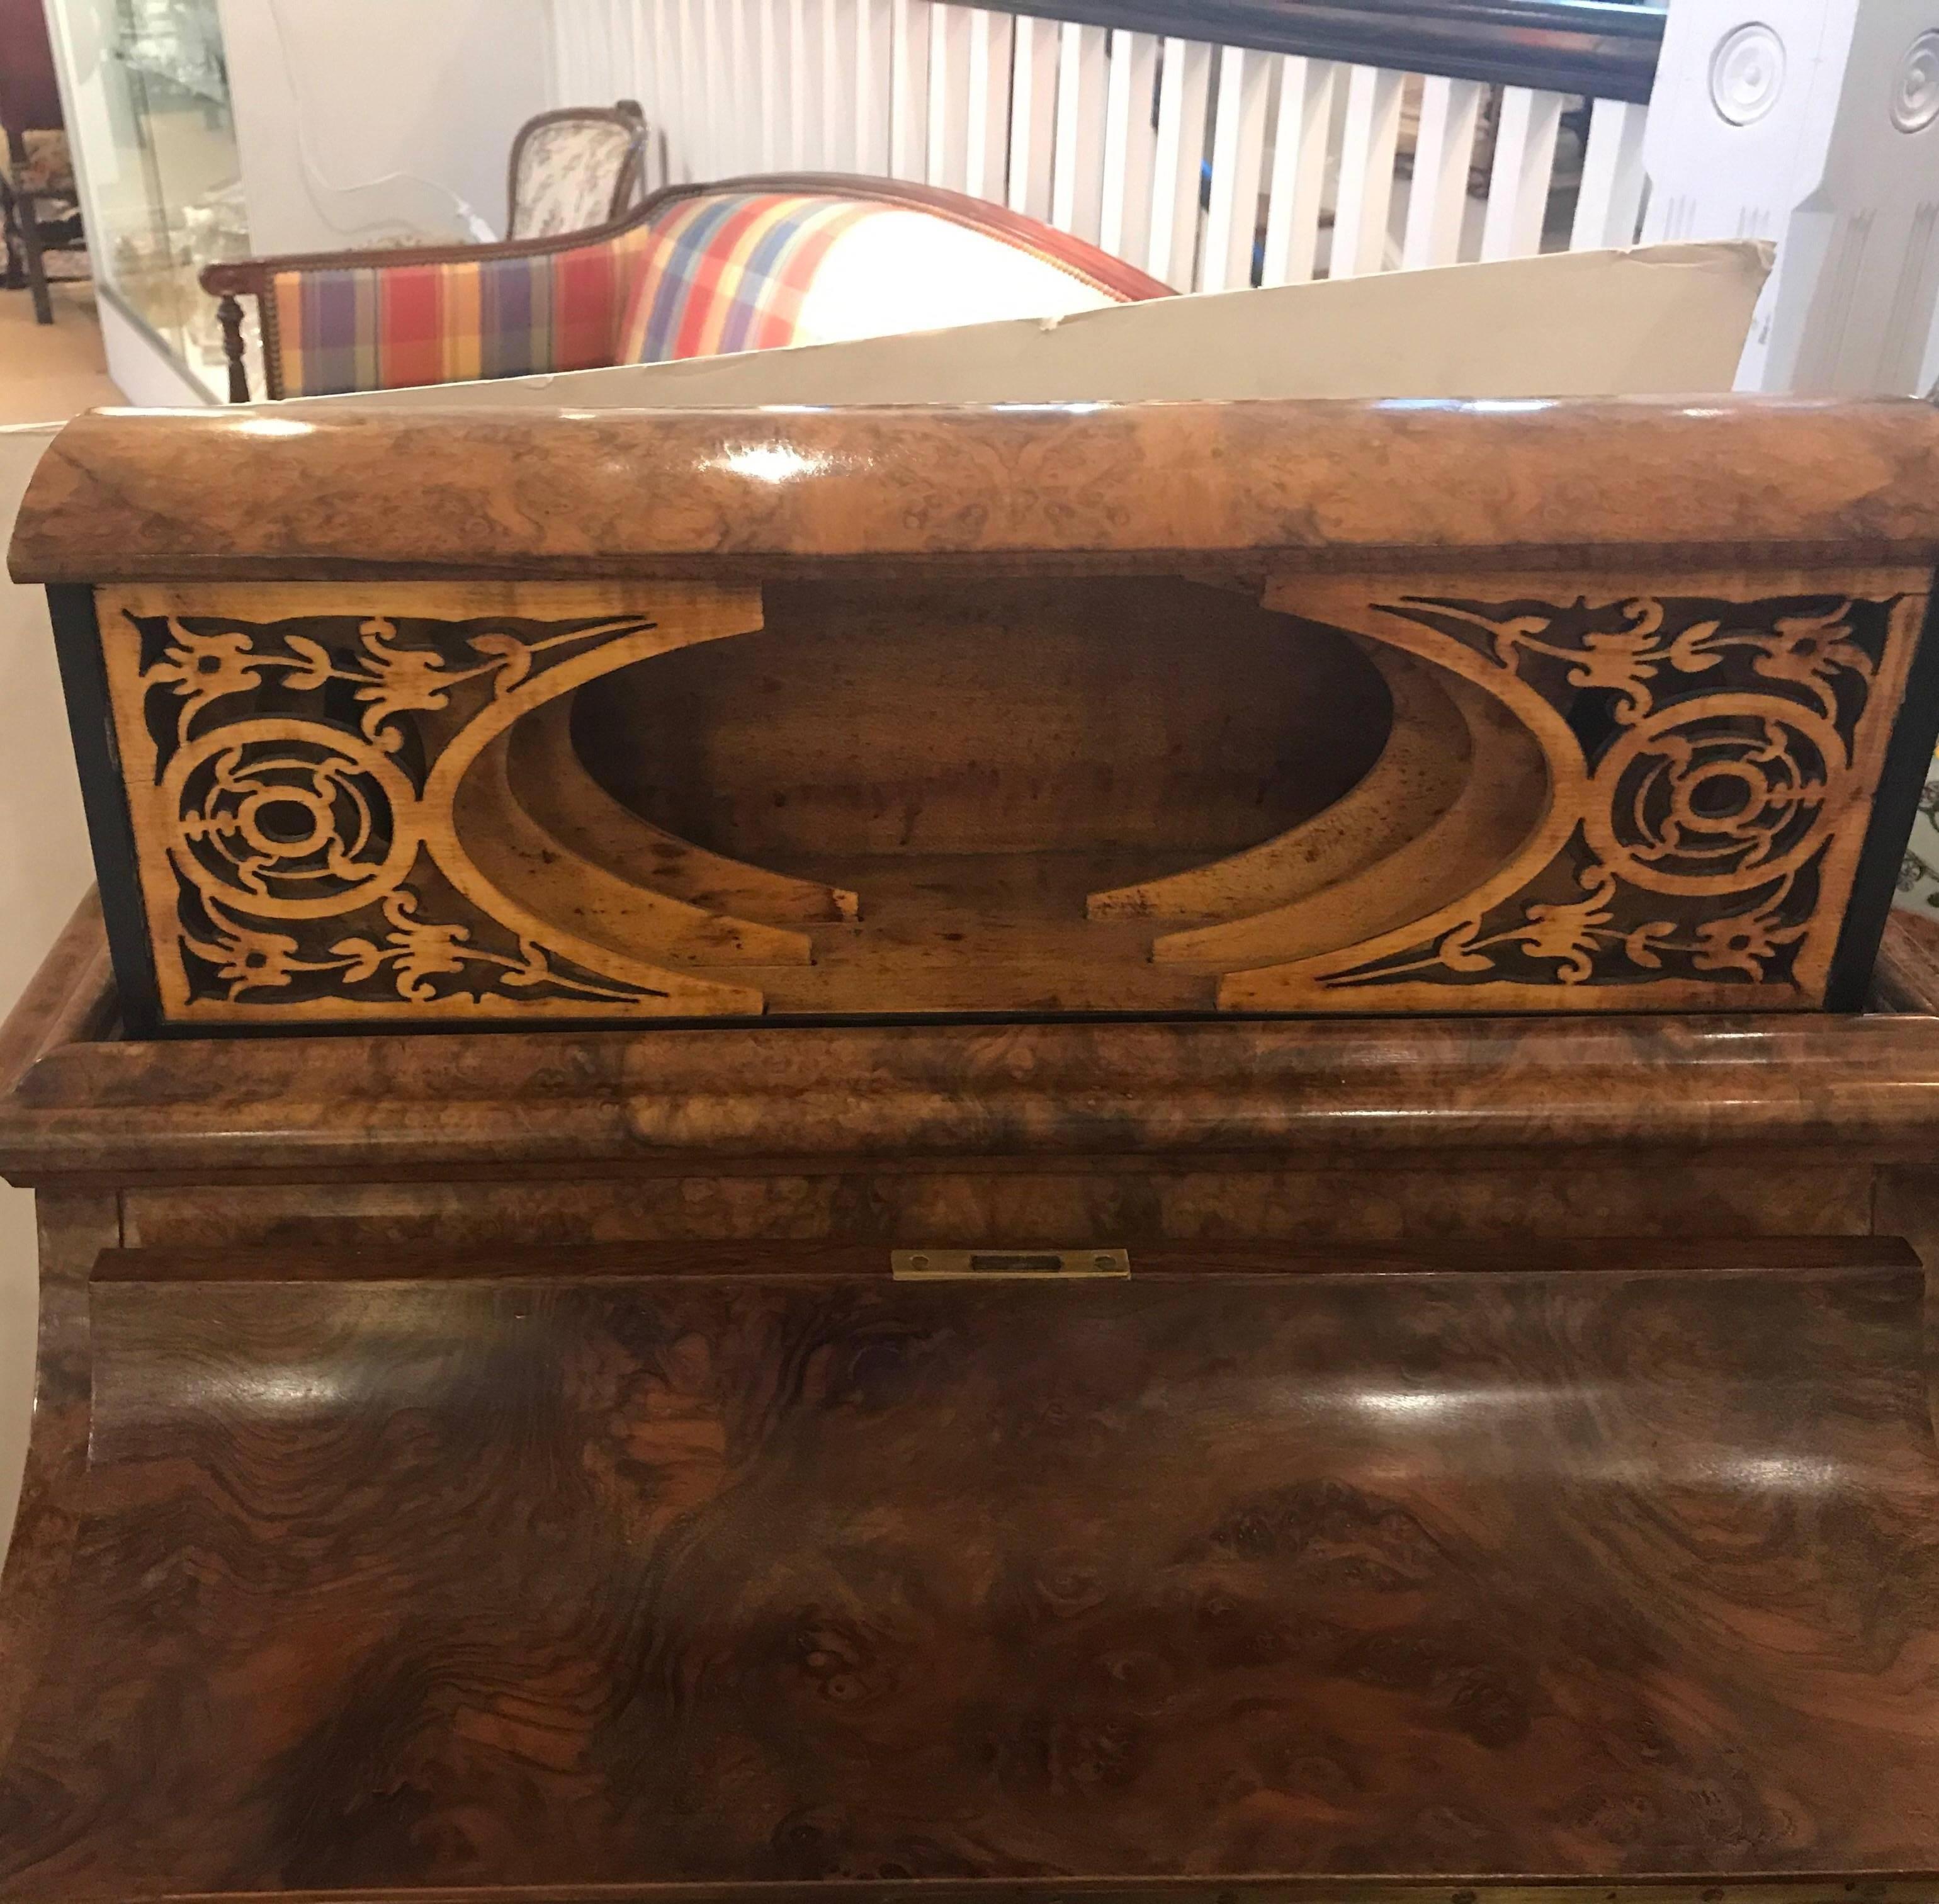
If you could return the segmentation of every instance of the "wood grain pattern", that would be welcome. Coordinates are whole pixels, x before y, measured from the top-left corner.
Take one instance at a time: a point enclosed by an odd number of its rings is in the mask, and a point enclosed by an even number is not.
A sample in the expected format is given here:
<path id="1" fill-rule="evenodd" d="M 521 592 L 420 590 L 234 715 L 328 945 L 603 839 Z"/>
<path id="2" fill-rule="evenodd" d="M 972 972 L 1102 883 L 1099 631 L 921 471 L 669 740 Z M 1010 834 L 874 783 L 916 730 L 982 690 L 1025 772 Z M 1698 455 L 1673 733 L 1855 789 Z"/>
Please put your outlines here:
<path id="1" fill-rule="evenodd" d="M 645 1033 L 492 1034 L 230 1040 L 212 1064 L 207 1041 L 68 1046 L 44 1058 L 0 1108 L 0 1167 L 17 1183 L 367 1179 L 379 1158 L 386 1175 L 556 1171 L 692 1176 L 866 1160 L 906 1170 L 1109 1159 L 1113 1169 L 1250 1163 L 1358 1169 L 1626 1162 L 1752 1162 L 1816 1152 L 1827 1158 L 1916 1160 L 1939 1142 L 1939 1019 L 1797 1016 L 1418 1020 L 1400 1031 L 1377 1019 L 1298 1022 L 679 1028 Z"/>
<path id="2" fill-rule="evenodd" d="M 793 878 L 709 851 L 648 821 L 605 792 L 589 772 L 571 733 L 577 696 L 537 708 L 507 733 L 508 771 L 524 811 L 576 858 L 675 901 L 712 913 L 750 914 L 775 923 L 829 922 L 859 916 L 859 899 L 853 892 Z"/>
<path id="3" fill-rule="evenodd" d="M 581 578 L 685 574 L 716 580 L 787 574 L 829 558 L 895 569 L 1015 557 L 1177 572 L 1195 556 L 1223 564 L 1365 569 L 1455 565 L 1462 551 L 1497 567 L 1589 558 L 1714 562 L 1928 560 L 1939 545 L 1939 415 L 1924 404 L 1720 398 L 1491 404 L 1298 402 L 992 409 L 717 413 L 464 411 L 99 413 L 70 423 L 41 459 L 20 510 L 9 559 L 17 580 L 84 582 L 416 577 Z"/>
<path id="4" fill-rule="evenodd" d="M 93 1353 L 87 1281 L 99 1254 L 121 1242 L 117 1200 L 110 1193 L 51 1191 L 37 1199 L 40 1280 L 32 1428 L 22 1479 L 22 1489 L 0 1580 L 0 1757 L 3 1757 L 26 1710 L 32 1689 L 49 1665 L 55 1629 L 66 1601 L 72 1555 L 81 1523 L 90 1421 Z"/>
<path id="5" fill-rule="evenodd" d="M 1323 839 L 1359 836 L 1357 863 L 1338 867 L 1323 850 L 1317 879 L 1289 880 L 1271 897 L 1261 893 L 1210 909 L 1219 922 L 1161 934 L 1152 943 L 1154 960 L 1222 970 L 1360 944 L 1398 925 L 1435 916 L 1444 906 L 1484 886 L 1539 827 L 1554 803 L 1550 780 L 1538 741 L 1498 702 L 1460 676 L 1449 676 L 1443 693 L 1463 728 L 1457 745 L 1441 749 L 1440 759 L 1453 765 L 1451 796 L 1442 804 L 1438 786 L 1424 819 L 1405 827 L 1326 827 L 1337 807 L 1257 851 L 1295 866 Z M 1387 756 L 1353 791 L 1365 789 Z M 1396 735 L 1406 711 L 1396 702 Z"/>
<path id="6" fill-rule="evenodd" d="M 1877 975 L 1880 1009 L 1928 1015 L 1939 1011 L 1939 920 L 1895 907 L 1889 919 L 1883 937 Z"/>
<path id="7" fill-rule="evenodd" d="M 1063 1171 L 975 1168 L 665 1176 L 573 1176 L 559 1171 L 514 1182 L 463 1177 L 430 1180 L 135 1187 L 121 1193 L 123 1236 L 129 1244 L 181 1249 L 331 1249 L 368 1254 L 436 1247 L 472 1250 L 634 1242 L 863 1241 L 912 1246 L 932 1241 L 1003 1247 L 1023 1236 L 1146 1238 L 1176 1241 L 1272 1241 L 1299 1247 L 1540 1239 L 1551 1244 L 1614 1235 L 1735 1241 L 1749 1236 L 1871 1234 L 1876 1169 L 1861 1160 L 1829 1161 L 1817 1154 L 1762 1153 L 1756 1163 L 1532 1162 L 1515 1167 L 1308 1170 L 1185 1169 L 1130 1157 Z"/>
<path id="8" fill-rule="evenodd" d="M 27 1505 L 0 1590 L 1 1868 L 9 1898 L 245 1904 L 666 1904 L 846 1899 L 848 1904 L 1928 1904 L 1935 1891 L 1932 1376 L 1918 1271 L 1881 1227 L 1938 1249 L 1939 1019 L 1903 1018 L 870 1028 L 104 1042 L 97 924 L 86 918 L 0 1042 L 27 1071 L 0 1112 L 0 1168 L 44 1180 L 43 1393 Z M 957 1308 L 911 1311 L 887 1274 L 890 1244 L 1014 1245 L 1022 1238 L 1128 1244 L 1123 1305 L 1016 1309 L 1021 1289 L 956 1285 Z"/>
<path id="9" fill-rule="evenodd" d="M 1378 754 L 1360 778 L 1317 813 L 1237 853 L 1166 876 L 1086 895 L 1086 918 L 1170 920 L 1256 915 L 1347 881 L 1421 836 L 1456 804 L 1473 778 L 1473 749 L 1456 695 L 1461 684 L 1403 654 L 1371 644 L 1368 656 L 1389 693 L 1387 730 Z M 1164 957 L 1165 938 L 1154 941 L 1153 957 Z"/>
<path id="10" fill-rule="evenodd" d="M 0 1785 L 0 1859 L 17 1899 L 607 1883 L 1004 1880 L 1040 1897 L 1072 1878 L 1140 1882 L 1231 1873 L 1528 1876 L 1886 1878 L 1930 1868 L 1939 1839 L 1939 1715 L 1928 1690 L 1939 1637 L 1939 1476 L 1922 1361 L 1922 1276 L 1890 1246 L 1816 1269 L 1722 1256 L 1723 1275 L 1634 1257 L 1572 1272 L 1518 1249 L 1423 1275 L 1294 1260 L 1068 1285 L 907 1285 L 845 1275 L 656 1275 L 653 1253 L 589 1281 L 497 1263 L 391 1279 L 193 1279 L 193 1266 L 134 1263 L 96 1284 L 96 1388 L 89 1503 L 59 1647 Z"/>

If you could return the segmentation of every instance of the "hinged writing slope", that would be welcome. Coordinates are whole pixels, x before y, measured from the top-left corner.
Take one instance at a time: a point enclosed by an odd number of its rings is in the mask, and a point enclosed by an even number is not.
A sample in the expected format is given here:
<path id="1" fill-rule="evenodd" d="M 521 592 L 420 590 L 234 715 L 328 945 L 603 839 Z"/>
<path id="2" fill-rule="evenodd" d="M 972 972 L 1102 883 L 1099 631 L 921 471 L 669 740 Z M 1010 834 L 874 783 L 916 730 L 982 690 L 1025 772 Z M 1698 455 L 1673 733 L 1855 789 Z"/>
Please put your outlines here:
<path id="1" fill-rule="evenodd" d="M 703 1884 L 744 1901 L 784 1881 L 880 1880 L 958 1899 L 992 1878 L 1040 1899 L 1100 1879 L 1119 1898 L 1169 1879 L 1196 1904 L 1234 1881 L 1335 1873 L 1304 1899 L 1438 1898 L 1482 1872 L 1492 1899 L 1527 1876 L 1678 1875 L 1700 1886 L 1811 1872 L 1882 1881 L 1936 1842 L 1939 1750 L 1927 1674 L 1939 1608 L 1931 1536 L 1939 1483 L 1922 1375 L 1922 1275 L 1902 1244 L 1834 1238 L 1811 1244 L 1605 1247 L 1600 1267 L 1562 1269 L 1538 1248 L 1320 1255 L 1198 1244 L 1145 1251 L 1129 1281 L 896 1283 L 875 1251 L 768 1244 L 764 1274 L 743 1246 L 399 1255 L 375 1275 L 289 1251 L 108 1254 L 95 1277 L 91 1504 L 59 1645 L 0 1784 L 0 1874 L 22 1901 L 232 1893 L 577 1897 L 577 1886 Z"/>
<path id="2" fill-rule="evenodd" d="M 1861 998 L 1939 707 L 1939 656 L 1921 656 L 1939 514 L 1939 417 L 1921 404 L 1256 404 L 830 413 L 97 416 L 71 426 L 42 464 L 16 535 L 14 572 L 51 583 L 125 1001 L 142 1028 L 778 1016 L 1850 1008 Z"/>
<path id="3" fill-rule="evenodd" d="M 1077 1893 L 1113 1904 L 1474 1904 L 1930 1902 L 1939 1865 L 1932 1442 L 1922 1272 L 1890 1229 L 1938 1236 L 1939 1019 L 1871 1014 L 771 1026 L 123 1040 L 85 917 L 0 1037 L 0 1168 L 39 1187 L 43 1271 L 39 1388 L 23 1510 L 0 1584 L 0 1892 L 38 1904 L 178 1898 L 743 1904 L 848 1882 L 880 1904 L 1052 1904 Z M 952 1251 L 1000 1266 L 943 1281 L 896 1281 L 893 1254 Z M 1931 1005 L 1918 966 L 1895 961 L 1892 995 L 1915 1014 Z M 1037 1272 L 1081 1244 L 1129 1275 Z"/>

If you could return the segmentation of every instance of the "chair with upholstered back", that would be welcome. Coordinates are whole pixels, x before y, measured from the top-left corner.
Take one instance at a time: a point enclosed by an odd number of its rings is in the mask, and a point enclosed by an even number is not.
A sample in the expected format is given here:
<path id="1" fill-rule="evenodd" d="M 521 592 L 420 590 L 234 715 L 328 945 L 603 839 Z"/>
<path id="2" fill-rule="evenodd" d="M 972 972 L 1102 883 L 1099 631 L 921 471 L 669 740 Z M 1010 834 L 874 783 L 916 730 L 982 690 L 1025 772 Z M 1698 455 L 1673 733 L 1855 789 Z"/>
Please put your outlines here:
<path id="1" fill-rule="evenodd" d="M 47 325 L 54 321 L 48 281 L 55 276 L 86 280 L 90 275 L 84 233 L 67 133 L 54 128 L 30 128 L 11 115 L 0 114 L 0 247 L 4 247 L 4 287 L 29 290 L 37 322 Z"/>
<path id="2" fill-rule="evenodd" d="M 423 275 L 455 262 L 484 268 L 494 260 L 521 257 L 534 247 L 557 246 L 626 219 L 635 209 L 642 184 L 647 133 L 642 111 L 633 100 L 621 100 L 611 108 L 573 108 L 538 114 L 522 125 L 513 139 L 508 174 L 507 239 L 496 242 L 459 242 L 385 248 L 379 254 L 391 290 L 408 296 L 409 288 L 436 281 Z M 248 401 L 242 309 L 236 294 L 257 295 L 271 282 L 297 273 L 329 298 L 332 287 L 368 284 L 369 250 L 346 250 L 238 260 L 208 267 L 201 276 L 202 286 L 218 297 L 232 401 Z M 259 297 L 268 395 L 286 394 L 272 335 L 275 321 L 266 299 Z M 380 387 L 358 379 L 370 373 L 339 366 L 347 389 Z M 411 381 L 446 381 L 446 374 L 425 374 Z M 462 320 L 440 309 L 438 322 Z"/>
<path id="3" fill-rule="evenodd" d="M 641 188 L 645 130 L 644 116 L 637 102 L 621 99 L 611 108 L 572 108 L 541 114 L 527 121 L 514 139 L 510 165 L 507 239 L 543 237 L 583 230 L 611 222 L 629 211 Z"/>
<path id="4" fill-rule="evenodd" d="M 232 397 L 248 400 L 239 357 L 240 297 L 258 300 L 268 397 L 327 395 L 640 363 L 943 327 L 1005 318 L 1047 317 L 1170 294 L 1168 287 L 1085 242 L 1005 209 L 939 189 L 873 178 L 802 174 L 665 188 L 622 219 L 592 233 L 406 253 L 288 257 L 209 267 L 201 282 L 224 300 L 225 333 L 239 340 L 230 357 Z"/>

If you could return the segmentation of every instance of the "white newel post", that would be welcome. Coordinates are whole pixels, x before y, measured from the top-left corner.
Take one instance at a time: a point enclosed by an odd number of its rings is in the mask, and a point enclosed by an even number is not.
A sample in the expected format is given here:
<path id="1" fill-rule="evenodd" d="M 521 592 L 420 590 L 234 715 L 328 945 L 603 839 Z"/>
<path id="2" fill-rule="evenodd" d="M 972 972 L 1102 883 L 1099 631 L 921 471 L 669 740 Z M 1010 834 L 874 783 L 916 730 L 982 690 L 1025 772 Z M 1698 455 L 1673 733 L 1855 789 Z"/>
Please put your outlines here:
<path id="1" fill-rule="evenodd" d="M 1761 305 L 1739 376 L 1740 388 L 1804 393 L 1907 393 L 1922 386 L 1939 297 L 1939 0 L 1672 0 L 1645 150 L 1651 191 L 1645 239 L 1766 238 L 1779 245 L 1777 269 Z"/>

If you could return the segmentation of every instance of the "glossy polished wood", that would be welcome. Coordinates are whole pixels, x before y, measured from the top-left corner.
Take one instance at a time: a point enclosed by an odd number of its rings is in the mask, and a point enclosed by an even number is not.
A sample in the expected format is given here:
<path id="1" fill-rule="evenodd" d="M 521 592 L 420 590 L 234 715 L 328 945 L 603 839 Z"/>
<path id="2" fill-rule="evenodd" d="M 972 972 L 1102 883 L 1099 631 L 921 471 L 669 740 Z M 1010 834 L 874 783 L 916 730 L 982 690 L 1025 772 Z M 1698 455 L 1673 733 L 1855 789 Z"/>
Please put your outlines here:
<path id="1" fill-rule="evenodd" d="M 730 1028 L 619 1032 L 501 1033 L 70 1045 L 45 1057 L 0 1109 L 0 1156 L 12 1180 L 34 1183 L 172 1174 L 368 1175 L 376 1154 L 392 1170 L 491 1169 L 510 1165 L 679 1172 L 778 1160 L 1138 1158 L 1286 1159 L 1380 1169 L 1387 1158 L 1527 1161 L 1545 1152 L 1762 1156 L 1814 1147 L 1910 1159 L 1939 1144 L 1939 1019 L 1805 1016 L 1791 1019 L 1551 1019 L 1256 1023 Z"/>
<path id="2" fill-rule="evenodd" d="M 1877 974 L 1877 992 L 1883 1009 L 1914 1014 L 1939 1013 L 1939 920 L 1895 908 L 1883 936 Z"/>
<path id="3" fill-rule="evenodd" d="M 96 921 L 84 916 L 0 1042 L 24 1074 L 0 1115 L 0 1168 L 44 1184 L 42 1393 L 23 1510 L 0 1596 L 1 1887 L 22 1899 L 355 1898 L 372 1904 L 749 1904 L 750 1897 L 1124 1904 L 1928 1904 L 1939 1864 L 1934 1448 L 1921 1272 L 1888 1227 L 1938 1248 L 1939 1019 L 1906 1017 L 802 1029 L 119 1043 Z M 1125 1246 L 1128 1281 L 893 1284 L 889 1247 Z"/>
<path id="4" fill-rule="evenodd" d="M 1462 554 L 1488 567 L 1668 557 L 1674 563 L 1928 559 L 1939 545 L 1939 411 L 1918 402 L 1723 398 L 1507 404 L 1299 402 L 744 413 L 338 411 L 98 412 L 68 425 L 41 461 L 20 511 L 10 558 L 16 580 L 59 582 L 420 577 L 765 576 L 830 562 L 903 570 L 1003 557 L 1117 568 L 1332 569 L 1394 571 Z"/>
<path id="5" fill-rule="evenodd" d="M 739 1272 L 663 1247 L 582 1278 L 563 1263 L 397 1263 L 296 1281 L 275 1254 L 199 1279 L 194 1264 L 111 1257 L 94 1281 L 96 1397 L 87 1507 L 50 1673 L 30 1708 L 0 1788 L 0 1861 L 9 1897 L 670 1882 L 1030 1881 L 1290 1872 L 1439 1877 L 1906 1873 L 1939 1844 L 1939 1567 L 1931 1535 L 1939 1486 L 1922 1364 L 1922 1277 L 1901 1246 L 1870 1244 L 1796 1266 L 1752 1248 L 1697 1270 L 1637 1252 L 1572 1271 L 1513 1246 L 1442 1269 L 1170 1251 L 1113 1284 L 893 1285 L 873 1252 L 793 1275 L 783 1247 Z"/>
<path id="6" fill-rule="evenodd" d="M 84 419 L 44 458 L 16 535 L 15 571 L 54 582 L 56 633 L 129 1022 L 143 1035 L 170 1028 L 984 1015 L 1852 1010 L 1862 998 L 1939 708 L 1939 653 L 1923 646 L 1939 519 L 1939 416 L 1928 405 L 1732 401 L 1471 404 L 1287 403 L 723 413 L 440 413 Z"/>

